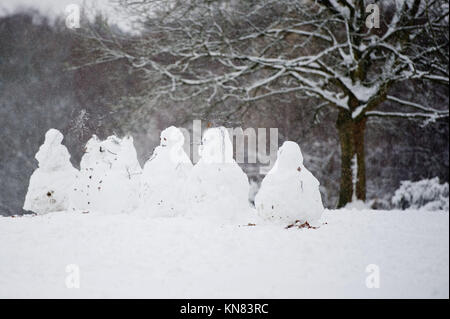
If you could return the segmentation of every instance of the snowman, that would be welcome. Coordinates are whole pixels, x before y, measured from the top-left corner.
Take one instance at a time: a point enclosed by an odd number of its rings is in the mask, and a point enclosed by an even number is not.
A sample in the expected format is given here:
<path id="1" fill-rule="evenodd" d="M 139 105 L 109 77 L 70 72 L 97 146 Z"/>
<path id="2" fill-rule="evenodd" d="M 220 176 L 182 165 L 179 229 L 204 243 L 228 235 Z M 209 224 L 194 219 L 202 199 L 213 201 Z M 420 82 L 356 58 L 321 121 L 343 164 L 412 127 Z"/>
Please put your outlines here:
<path id="1" fill-rule="evenodd" d="M 35 157 L 38 162 L 38 167 L 33 173 L 31 177 L 23 208 L 38 214 L 44 214 L 49 212 L 62 211 L 67 210 L 69 206 L 69 192 L 75 180 L 75 177 L 78 171 L 74 168 L 70 162 L 70 155 L 66 147 L 62 145 L 63 136 L 57 129 L 50 129 L 45 135 L 45 140 L 43 145 L 39 149 Z"/>
<path id="2" fill-rule="evenodd" d="M 189 209 L 188 214 L 193 217 L 205 217 L 219 223 L 246 223 L 250 222 L 254 215 L 249 205 L 248 197 L 249 191 L 249 184 L 247 176 L 233 159 L 233 147 L 227 129 L 223 127 L 208 129 L 204 134 L 202 140 L 202 144 L 199 149 L 200 160 L 193 168 L 189 176 L 185 193 L 187 205 Z"/>
<path id="3" fill-rule="evenodd" d="M 182 191 L 188 175 L 193 166 L 190 159 L 183 149 L 184 141 L 184 137 L 182 132 L 177 128 L 172 126 L 162 131 L 160 138 L 160 144 L 154 151 L 150 159 L 145 163 L 141 180 L 140 205 L 139 211 L 154 216 L 172 216 L 184 212 L 183 202 L 179 195 Z"/>
<path id="4" fill-rule="evenodd" d="M 80 164 L 80 172 L 77 176 L 71 194 L 71 204 L 73 210 L 81 210 L 85 212 L 93 211 L 97 211 L 105 213 L 121 213 L 125 212 L 129 213 L 137 208 L 139 197 L 139 187 L 141 170 L 133 143 L 132 137 L 126 137 L 122 139 L 115 136 L 110 136 L 105 140 L 101 142 L 95 135 L 86 144 L 85 151 Z"/>
<path id="5" fill-rule="evenodd" d="M 318 222 L 324 210 L 319 189 L 319 181 L 307 170 L 303 164 L 303 157 L 299 145 L 294 142 L 288 141 L 283 143 L 278 152 L 278 158 L 273 167 L 262 181 L 260 189 L 255 198 L 255 206 L 259 215 L 266 220 L 270 220 L 279 221 L 280 223 L 293 224 L 297 222 L 301 225 L 307 223 L 311 226 L 319 226 Z"/>

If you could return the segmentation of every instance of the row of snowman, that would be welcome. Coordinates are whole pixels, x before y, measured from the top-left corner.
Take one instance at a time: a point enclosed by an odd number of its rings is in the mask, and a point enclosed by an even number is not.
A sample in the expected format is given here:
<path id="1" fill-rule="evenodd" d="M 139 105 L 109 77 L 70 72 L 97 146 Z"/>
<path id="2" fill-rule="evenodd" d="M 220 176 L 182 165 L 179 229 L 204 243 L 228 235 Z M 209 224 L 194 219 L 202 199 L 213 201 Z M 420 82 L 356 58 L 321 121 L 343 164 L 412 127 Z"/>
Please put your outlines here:
<path id="1" fill-rule="evenodd" d="M 132 137 L 119 138 L 113 135 L 102 141 L 94 135 L 88 142 L 78 170 L 71 165 L 69 150 L 62 144 L 63 136 L 57 129 L 50 129 L 45 136 L 45 141 L 35 156 L 39 164 L 31 177 L 23 209 L 40 214 L 58 211 L 92 211 L 108 213 L 126 213 L 133 212 L 156 216 L 169 216 L 182 215 L 194 218 L 199 217 L 214 219 L 218 222 L 253 223 L 262 220 L 270 220 L 284 223 L 307 222 L 311 225 L 317 224 L 324 210 L 319 189 L 319 181 L 304 167 L 301 149 L 296 142 L 285 142 L 278 151 L 278 156 L 274 166 L 265 177 L 255 198 L 256 215 L 248 200 L 249 186 L 248 178 L 233 158 L 233 146 L 227 129 L 221 127 L 208 129 L 203 135 L 199 150 L 200 160 L 194 166 L 183 148 L 184 136 L 178 128 L 172 126 L 162 131 L 160 143 L 142 169 L 138 161 Z"/>

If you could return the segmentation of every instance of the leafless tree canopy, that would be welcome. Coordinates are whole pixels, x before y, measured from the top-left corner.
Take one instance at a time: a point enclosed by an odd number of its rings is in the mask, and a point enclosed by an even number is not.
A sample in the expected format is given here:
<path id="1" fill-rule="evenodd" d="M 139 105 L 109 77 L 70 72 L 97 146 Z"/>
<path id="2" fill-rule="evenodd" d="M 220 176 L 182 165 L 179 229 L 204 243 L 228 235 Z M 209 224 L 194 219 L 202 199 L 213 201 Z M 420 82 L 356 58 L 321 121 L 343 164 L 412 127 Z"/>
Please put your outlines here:
<path id="1" fill-rule="evenodd" d="M 421 95 L 400 96 L 394 88 L 400 83 L 425 83 L 429 81 L 448 86 L 448 2 L 441 0 L 382 0 L 378 1 L 354 0 L 319 0 L 315 1 L 297 0 L 214 1 L 198 0 L 179 1 L 151 0 L 117 0 L 141 31 L 139 36 L 124 38 L 113 32 L 102 35 L 97 32 L 87 32 L 87 36 L 94 44 L 97 58 L 87 63 L 102 63 L 106 61 L 126 60 L 141 77 L 147 88 L 138 96 L 145 101 L 197 101 L 192 108 L 193 114 L 213 113 L 219 117 L 239 116 L 256 102 L 286 96 L 309 97 L 321 100 L 319 107 L 330 106 L 339 112 L 337 124 L 342 155 L 340 206 L 352 200 L 351 160 L 356 156 L 358 167 L 357 198 L 364 200 L 366 195 L 364 138 L 367 117 L 394 117 L 434 121 L 448 117 L 448 109 L 433 105 Z M 272 106 L 276 113 L 282 102 Z"/>
<path id="2" fill-rule="evenodd" d="M 373 116 L 429 117 L 434 118 L 448 116 L 448 110 L 436 110 L 430 105 L 396 96 L 388 90 L 395 82 L 413 80 L 434 80 L 448 85 L 448 6 L 445 1 L 418 0 L 412 1 L 312 1 L 289 0 L 279 1 L 215 1 L 195 0 L 185 1 L 145 0 L 141 1 L 121 0 L 119 2 L 144 29 L 144 35 L 131 40 L 124 46 L 121 41 L 114 41 L 114 37 L 103 38 L 96 34 L 92 36 L 102 44 L 98 62 L 125 58 L 137 69 L 141 70 L 147 80 L 156 87 L 148 93 L 155 97 L 168 96 L 175 100 L 202 95 L 205 99 L 205 107 L 232 100 L 234 105 L 275 95 L 296 92 L 318 97 L 331 106 L 351 112 L 353 118 L 364 115 Z M 371 11 L 365 12 L 372 2 L 380 7 L 380 27 L 368 29 L 365 23 Z M 383 112 L 374 110 L 386 98 L 406 108 L 406 112 Z"/>

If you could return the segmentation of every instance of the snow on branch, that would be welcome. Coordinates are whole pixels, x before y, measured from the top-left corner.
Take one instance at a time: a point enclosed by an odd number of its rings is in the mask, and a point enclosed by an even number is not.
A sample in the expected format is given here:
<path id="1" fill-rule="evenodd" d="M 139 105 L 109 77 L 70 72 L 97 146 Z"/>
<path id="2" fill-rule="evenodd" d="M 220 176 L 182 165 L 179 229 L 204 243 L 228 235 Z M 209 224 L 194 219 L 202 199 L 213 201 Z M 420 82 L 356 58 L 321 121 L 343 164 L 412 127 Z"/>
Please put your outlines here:
<path id="1" fill-rule="evenodd" d="M 119 36 L 100 36 L 99 32 L 87 32 L 86 36 L 98 54 L 89 64 L 124 59 L 151 83 L 151 92 L 143 93 L 150 98 L 165 95 L 172 99 L 204 98 L 207 106 L 222 102 L 230 98 L 243 103 L 282 94 L 301 93 L 319 98 L 331 106 L 351 113 L 354 118 L 366 115 L 388 116 L 384 113 L 374 110 L 386 100 L 420 111 L 419 115 L 441 117 L 448 113 L 401 100 L 387 94 L 394 83 L 415 80 L 448 83 L 448 54 L 444 48 L 448 48 L 448 7 L 443 0 L 405 0 L 392 2 L 385 0 L 376 1 L 336 0 L 305 1 L 301 0 L 263 0 L 252 2 L 216 2 L 197 0 L 170 2 L 159 0 L 130 1 L 119 0 L 125 9 L 143 25 L 141 35 L 123 39 Z M 384 21 L 379 29 L 368 29 L 365 23 L 367 4 L 379 4 Z M 407 109 L 403 117 L 412 117 Z M 401 116 L 396 112 L 389 116 Z"/>
<path id="2" fill-rule="evenodd" d="M 449 116 L 448 112 L 446 113 L 439 114 L 433 113 L 418 113 L 420 112 L 415 113 L 413 112 L 409 113 L 403 112 L 392 112 L 374 111 L 370 111 L 366 113 L 366 116 L 371 117 L 371 116 L 382 117 L 402 118 L 417 119 L 424 119 L 433 121 L 439 119 L 448 118 Z"/>
<path id="3" fill-rule="evenodd" d="M 444 110 L 439 110 L 428 107 L 423 106 L 419 104 L 399 99 L 399 98 L 389 95 L 388 94 L 387 99 L 387 100 L 395 102 L 399 104 L 411 107 L 417 109 L 421 111 L 427 112 L 435 114 L 445 115 L 445 113 L 448 117 L 449 112 L 448 110 L 442 111 Z"/>

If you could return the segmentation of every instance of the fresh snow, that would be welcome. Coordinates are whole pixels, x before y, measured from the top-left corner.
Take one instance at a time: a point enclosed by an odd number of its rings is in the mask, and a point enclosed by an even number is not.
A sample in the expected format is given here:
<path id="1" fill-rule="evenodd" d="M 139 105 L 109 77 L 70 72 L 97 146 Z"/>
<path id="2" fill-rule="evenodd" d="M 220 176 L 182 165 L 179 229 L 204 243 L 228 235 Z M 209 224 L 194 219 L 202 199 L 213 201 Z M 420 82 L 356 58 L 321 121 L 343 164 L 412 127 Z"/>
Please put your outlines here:
<path id="1" fill-rule="evenodd" d="M 39 214 L 0 218 L 0 298 L 21 297 L 61 297 L 65 298 L 98 297 L 205 298 L 294 298 L 335 297 L 376 298 L 449 298 L 449 241 L 448 184 L 441 186 L 436 179 L 425 183 L 404 183 L 397 194 L 398 201 L 417 208 L 424 204 L 447 198 L 447 206 L 427 204 L 426 209 L 402 211 L 373 211 L 358 203 L 341 210 L 324 211 L 321 201 L 318 181 L 304 166 L 300 147 L 294 142 L 285 142 L 279 151 L 276 164 L 265 178 L 255 200 L 256 210 L 250 206 L 248 199 L 250 188 L 248 178 L 233 158 L 232 144 L 227 129 L 222 127 L 209 129 L 203 135 L 199 162 L 193 166 L 183 150 L 184 137 L 179 129 L 171 127 L 161 133 L 161 144 L 141 171 L 131 137 L 119 138 L 112 136 L 101 142 L 95 135 L 88 143 L 78 171 L 72 167 L 67 149 L 61 143 L 64 136 L 56 130 L 50 130 L 36 157 L 40 167 L 33 173 L 24 207 Z M 80 288 L 67 288 L 74 278 L 79 278 Z M 367 282 L 371 284 L 380 282 L 380 288 L 367 288 Z M 301 227 L 305 221 L 316 228 Z M 297 220 L 301 222 L 285 228 Z"/>
<path id="2" fill-rule="evenodd" d="M 99 140 L 95 135 L 86 143 L 85 153 L 81 160 L 80 167 L 80 171 L 76 178 L 75 182 L 71 191 L 71 210 L 96 210 L 108 213 L 115 213 L 128 212 L 137 208 L 139 201 L 141 167 L 137 159 L 136 151 L 134 147 L 132 137 L 126 137 L 122 139 L 112 135 L 103 141 Z"/>
<path id="3" fill-rule="evenodd" d="M 204 218 L 217 221 L 215 223 L 233 223 L 247 221 L 250 216 L 254 215 L 248 199 L 250 188 L 249 182 L 247 176 L 233 158 L 233 146 L 227 129 L 222 127 L 208 129 L 204 134 L 202 140 L 202 144 L 199 150 L 200 160 L 192 169 L 185 184 L 185 190 L 183 193 L 183 200 L 185 204 L 186 215 L 195 218 Z"/>
<path id="4" fill-rule="evenodd" d="M 403 209 L 407 208 L 428 210 L 432 211 L 439 210 L 449 210 L 449 184 L 447 183 L 440 184 L 438 177 L 430 179 L 424 179 L 416 182 L 408 181 L 402 181 L 400 187 L 396 191 L 392 198 L 392 202 L 395 207 Z"/>
<path id="5" fill-rule="evenodd" d="M 69 209 L 70 197 L 70 189 L 75 180 L 78 171 L 72 165 L 70 161 L 70 155 L 66 147 L 61 144 L 63 139 L 62 133 L 55 129 L 51 129 L 46 133 L 44 143 L 39 149 L 35 157 L 38 162 L 38 167 L 33 173 L 31 177 L 23 208 L 39 214 L 44 214 L 50 212 L 65 210 Z"/>
<path id="6" fill-rule="evenodd" d="M 337 210 L 324 212 L 326 223 L 318 229 L 285 228 L 272 224 L 259 224 L 255 226 L 233 225 L 218 225 L 207 220 L 183 217 L 153 218 L 144 215 L 61 212 L 44 215 L 0 218 L 0 298 L 26 297 L 49 298 L 115 297 L 160 298 L 311 298 L 315 297 L 394 298 L 449 298 L 449 212 L 403 211 L 359 211 Z M 373 268 L 375 264 L 379 268 L 380 287 L 368 289 L 365 278 L 372 275 Z M 66 281 L 74 268 L 73 264 L 79 271 L 79 288 L 66 288 Z"/>
<path id="7" fill-rule="evenodd" d="M 183 149 L 184 141 L 183 133 L 177 128 L 172 126 L 162 131 L 160 138 L 160 145 L 154 151 L 150 159 L 145 163 L 141 179 L 140 204 L 139 211 L 143 213 L 158 216 L 169 216 L 183 213 L 184 201 L 178 196 L 174 196 L 174 194 L 180 194 L 183 192 L 187 178 L 193 166 L 190 159 Z"/>
<path id="8" fill-rule="evenodd" d="M 279 148 L 277 159 L 273 167 L 265 177 L 261 183 L 261 187 L 255 198 L 255 206 L 259 214 L 263 219 L 277 221 L 287 224 L 292 224 L 298 221 L 302 224 L 307 222 L 311 225 L 315 224 L 320 218 L 324 210 L 319 189 L 320 183 L 307 168 L 303 165 L 303 156 L 299 146 L 296 142 L 287 141 Z"/>

